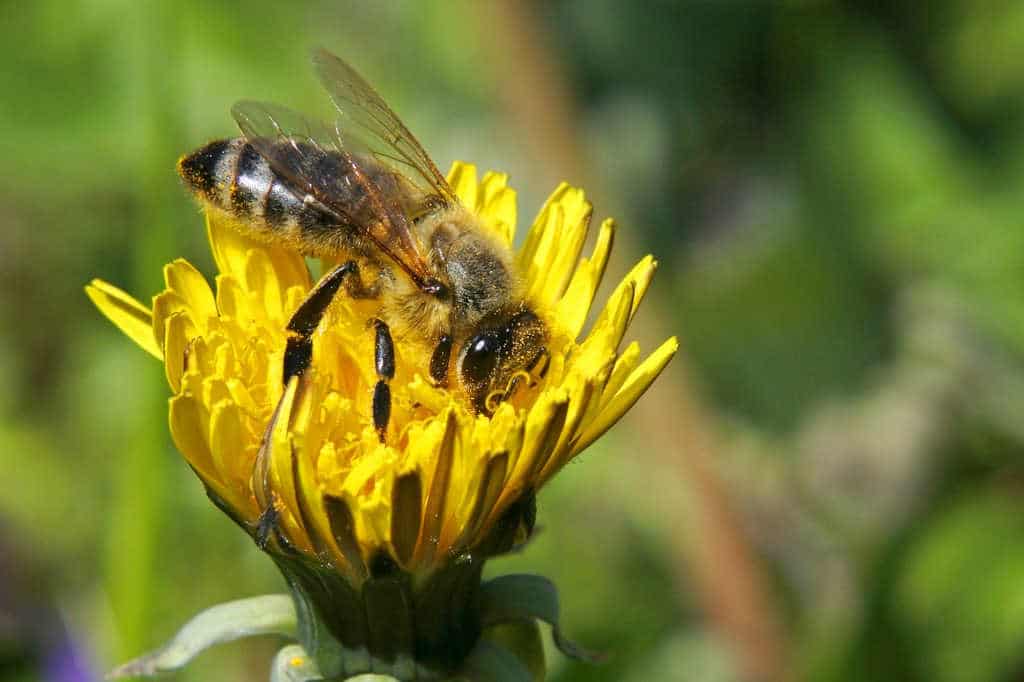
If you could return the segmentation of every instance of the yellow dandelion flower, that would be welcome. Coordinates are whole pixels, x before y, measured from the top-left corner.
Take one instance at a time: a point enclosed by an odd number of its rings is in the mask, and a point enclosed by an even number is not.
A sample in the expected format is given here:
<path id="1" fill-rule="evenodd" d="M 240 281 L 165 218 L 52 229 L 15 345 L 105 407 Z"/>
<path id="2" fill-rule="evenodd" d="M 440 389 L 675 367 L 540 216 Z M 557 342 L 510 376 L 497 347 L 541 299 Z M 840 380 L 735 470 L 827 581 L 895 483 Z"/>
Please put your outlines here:
<path id="1" fill-rule="evenodd" d="M 582 256 L 592 209 L 581 190 L 563 184 L 548 198 L 514 258 L 528 301 L 550 327 L 546 368 L 522 378 L 521 386 L 485 414 L 479 414 L 454 394 L 423 377 L 422 350 L 396 337 L 390 425 L 382 443 L 370 417 L 375 383 L 373 335 L 367 332 L 375 301 L 337 298 L 315 333 L 311 369 L 285 386 L 280 374 L 287 341 L 286 323 L 315 283 L 303 258 L 284 247 L 255 242 L 217 215 L 207 215 L 209 239 L 218 270 L 214 289 L 190 263 L 179 259 L 164 267 L 166 286 L 147 307 L 111 284 L 96 279 L 87 288 L 88 295 L 107 317 L 142 348 L 163 361 L 171 392 L 169 419 L 173 440 L 219 507 L 256 538 L 281 567 L 315 630 L 338 645 L 339 663 L 303 638 L 324 674 L 386 669 L 402 679 L 424 679 L 459 668 L 490 621 L 479 603 L 502 598 L 479 586 L 483 561 L 520 543 L 532 531 L 535 493 L 566 464 L 614 424 L 646 390 L 672 357 L 678 344 L 672 337 L 644 359 L 636 342 L 622 347 L 623 338 L 651 281 L 657 263 L 645 257 L 621 281 L 583 335 L 609 257 L 615 229 L 611 219 L 602 223 L 592 254 Z M 463 204 L 511 249 L 515 235 L 517 202 L 504 174 L 488 173 L 478 180 L 475 167 L 456 162 L 447 179 Z"/>

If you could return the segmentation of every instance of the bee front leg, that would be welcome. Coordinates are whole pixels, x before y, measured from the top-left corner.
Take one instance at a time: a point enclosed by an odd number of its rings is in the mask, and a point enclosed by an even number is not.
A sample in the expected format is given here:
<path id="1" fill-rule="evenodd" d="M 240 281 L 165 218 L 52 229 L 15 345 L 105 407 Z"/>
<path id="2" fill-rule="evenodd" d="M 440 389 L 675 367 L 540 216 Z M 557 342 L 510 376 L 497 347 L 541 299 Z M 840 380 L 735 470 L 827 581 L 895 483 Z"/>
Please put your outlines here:
<path id="1" fill-rule="evenodd" d="M 429 369 L 429 374 L 435 385 L 440 386 L 444 386 L 447 382 L 447 376 L 450 360 L 453 342 L 451 335 L 447 334 L 443 334 L 440 338 L 437 345 L 434 350 L 431 359 Z"/>
<path id="2" fill-rule="evenodd" d="M 375 369 L 378 379 L 374 389 L 372 404 L 373 422 L 381 443 L 385 442 L 388 423 L 390 418 L 391 406 L 391 396 L 389 384 L 395 373 L 395 355 L 393 342 L 387 324 L 378 319 L 374 321 L 375 333 Z"/>

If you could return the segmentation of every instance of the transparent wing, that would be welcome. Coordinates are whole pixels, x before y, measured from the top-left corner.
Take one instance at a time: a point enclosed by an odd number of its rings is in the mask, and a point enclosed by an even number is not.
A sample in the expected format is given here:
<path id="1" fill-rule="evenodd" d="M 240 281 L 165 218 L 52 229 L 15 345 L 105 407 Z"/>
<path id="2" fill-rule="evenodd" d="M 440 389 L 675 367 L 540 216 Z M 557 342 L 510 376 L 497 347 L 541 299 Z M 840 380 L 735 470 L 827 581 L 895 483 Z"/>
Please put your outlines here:
<path id="1" fill-rule="evenodd" d="M 351 152 L 336 137 L 332 129 L 324 124 L 306 117 L 299 113 L 276 104 L 246 100 L 237 102 L 232 108 L 232 114 L 247 141 L 267 160 L 273 170 L 299 196 L 309 194 L 343 218 L 352 219 L 351 208 L 338 195 L 355 162 Z"/>
<path id="2" fill-rule="evenodd" d="M 370 152 L 383 162 L 397 164 L 398 170 L 425 193 L 434 195 L 445 204 L 455 203 L 457 199 L 444 177 L 420 144 L 372 86 L 348 64 L 328 51 L 321 48 L 313 52 L 313 62 L 319 78 L 339 112 L 338 128 L 350 131 L 365 141 Z"/>
<path id="3" fill-rule="evenodd" d="M 308 118 L 299 113 L 276 104 L 252 101 L 240 101 L 233 106 L 232 113 L 247 142 L 254 147 L 286 186 L 300 197 L 310 195 L 337 217 L 340 229 L 353 229 L 369 238 L 377 248 L 396 262 L 422 287 L 428 287 L 432 278 L 418 241 L 410 228 L 408 206 L 418 199 L 419 192 L 410 187 L 405 179 L 389 168 L 383 166 L 356 140 L 345 137 L 335 128 Z"/>

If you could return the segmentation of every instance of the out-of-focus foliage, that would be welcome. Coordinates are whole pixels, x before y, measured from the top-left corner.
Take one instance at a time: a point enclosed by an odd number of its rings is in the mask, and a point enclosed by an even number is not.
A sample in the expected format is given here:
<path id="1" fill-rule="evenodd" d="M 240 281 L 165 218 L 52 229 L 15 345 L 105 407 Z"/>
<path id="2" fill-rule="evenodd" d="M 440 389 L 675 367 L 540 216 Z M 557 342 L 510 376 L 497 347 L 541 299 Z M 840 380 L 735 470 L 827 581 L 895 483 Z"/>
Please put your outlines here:
<path id="1" fill-rule="evenodd" d="M 642 320 L 681 337 L 688 357 L 668 380 L 697 386 L 718 439 L 713 464 L 769 585 L 790 678 L 818 680 L 1009 681 L 1024 671 L 1024 231 L 1024 11 L 1014 2 L 699 2 L 624 3 L 607 0 L 543 3 L 332 3 L 81 2 L 38 1 L 0 6 L 0 147 L 5 167 L 0 192 L 0 425 L 0 679 L 58 679 L 58 670 L 95 674 L 163 640 L 191 614 L 216 602 L 281 589 L 272 567 L 208 502 L 168 439 L 161 368 L 99 319 L 80 289 L 93 275 L 124 284 L 139 297 L 159 289 L 159 266 L 179 255 L 209 266 L 200 217 L 174 176 L 176 156 L 233 129 L 227 109 L 238 98 L 264 98 L 325 115 L 329 109 L 308 68 L 308 48 L 321 43 L 365 70 L 445 168 L 453 157 L 512 171 L 524 218 L 562 176 L 587 188 L 600 216 L 615 215 L 632 250 L 656 253 L 663 264 Z M 743 639 L 708 597 L 698 558 L 720 540 L 677 520 L 699 516 L 702 496 L 661 469 L 686 458 L 666 423 L 634 415 L 557 480 L 540 499 L 541 534 L 524 554 L 497 562 L 494 569 L 545 573 L 561 586 L 567 633 L 614 656 L 596 670 L 551 657 L 554 680 L 736 680 L 750 665 Z M 274 649 L 271 642 L 209 653 L 179 679 L 261 679 Z M 656 416 L 674 414 L 661 389 L 640 406 Z M 728 594 L 735 570 L 724 563 L 710 572 Z"/>

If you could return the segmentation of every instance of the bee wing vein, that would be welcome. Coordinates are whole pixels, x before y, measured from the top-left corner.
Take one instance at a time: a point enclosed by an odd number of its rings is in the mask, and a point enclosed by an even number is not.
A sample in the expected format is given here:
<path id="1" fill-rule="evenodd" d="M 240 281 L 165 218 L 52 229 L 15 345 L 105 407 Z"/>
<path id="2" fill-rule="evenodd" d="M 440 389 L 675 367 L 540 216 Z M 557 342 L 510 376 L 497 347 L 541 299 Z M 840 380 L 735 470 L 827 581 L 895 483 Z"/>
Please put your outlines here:
<path id="1" fill-rule="evenodd" d="M 379 177 L 396 176 L 394 169 L 358 160 L 353 152 L 361 146 L 361 141 L 350 136 L 337 126 L 326 126 L 288 108 L 266 102 L 240 101 L 232 109 L 232 113 L 246 139 L 267 161 L 270 166 L 289 186 L 312 196 L 346 226 L 369 238 L 380 251 L 392 259 L 421 286 L 431 277 L 417 240 L 411 231 L 408 218 L 399 202 L 403 197 L 386 195 L 366 171 L 370 166 Z"/>

